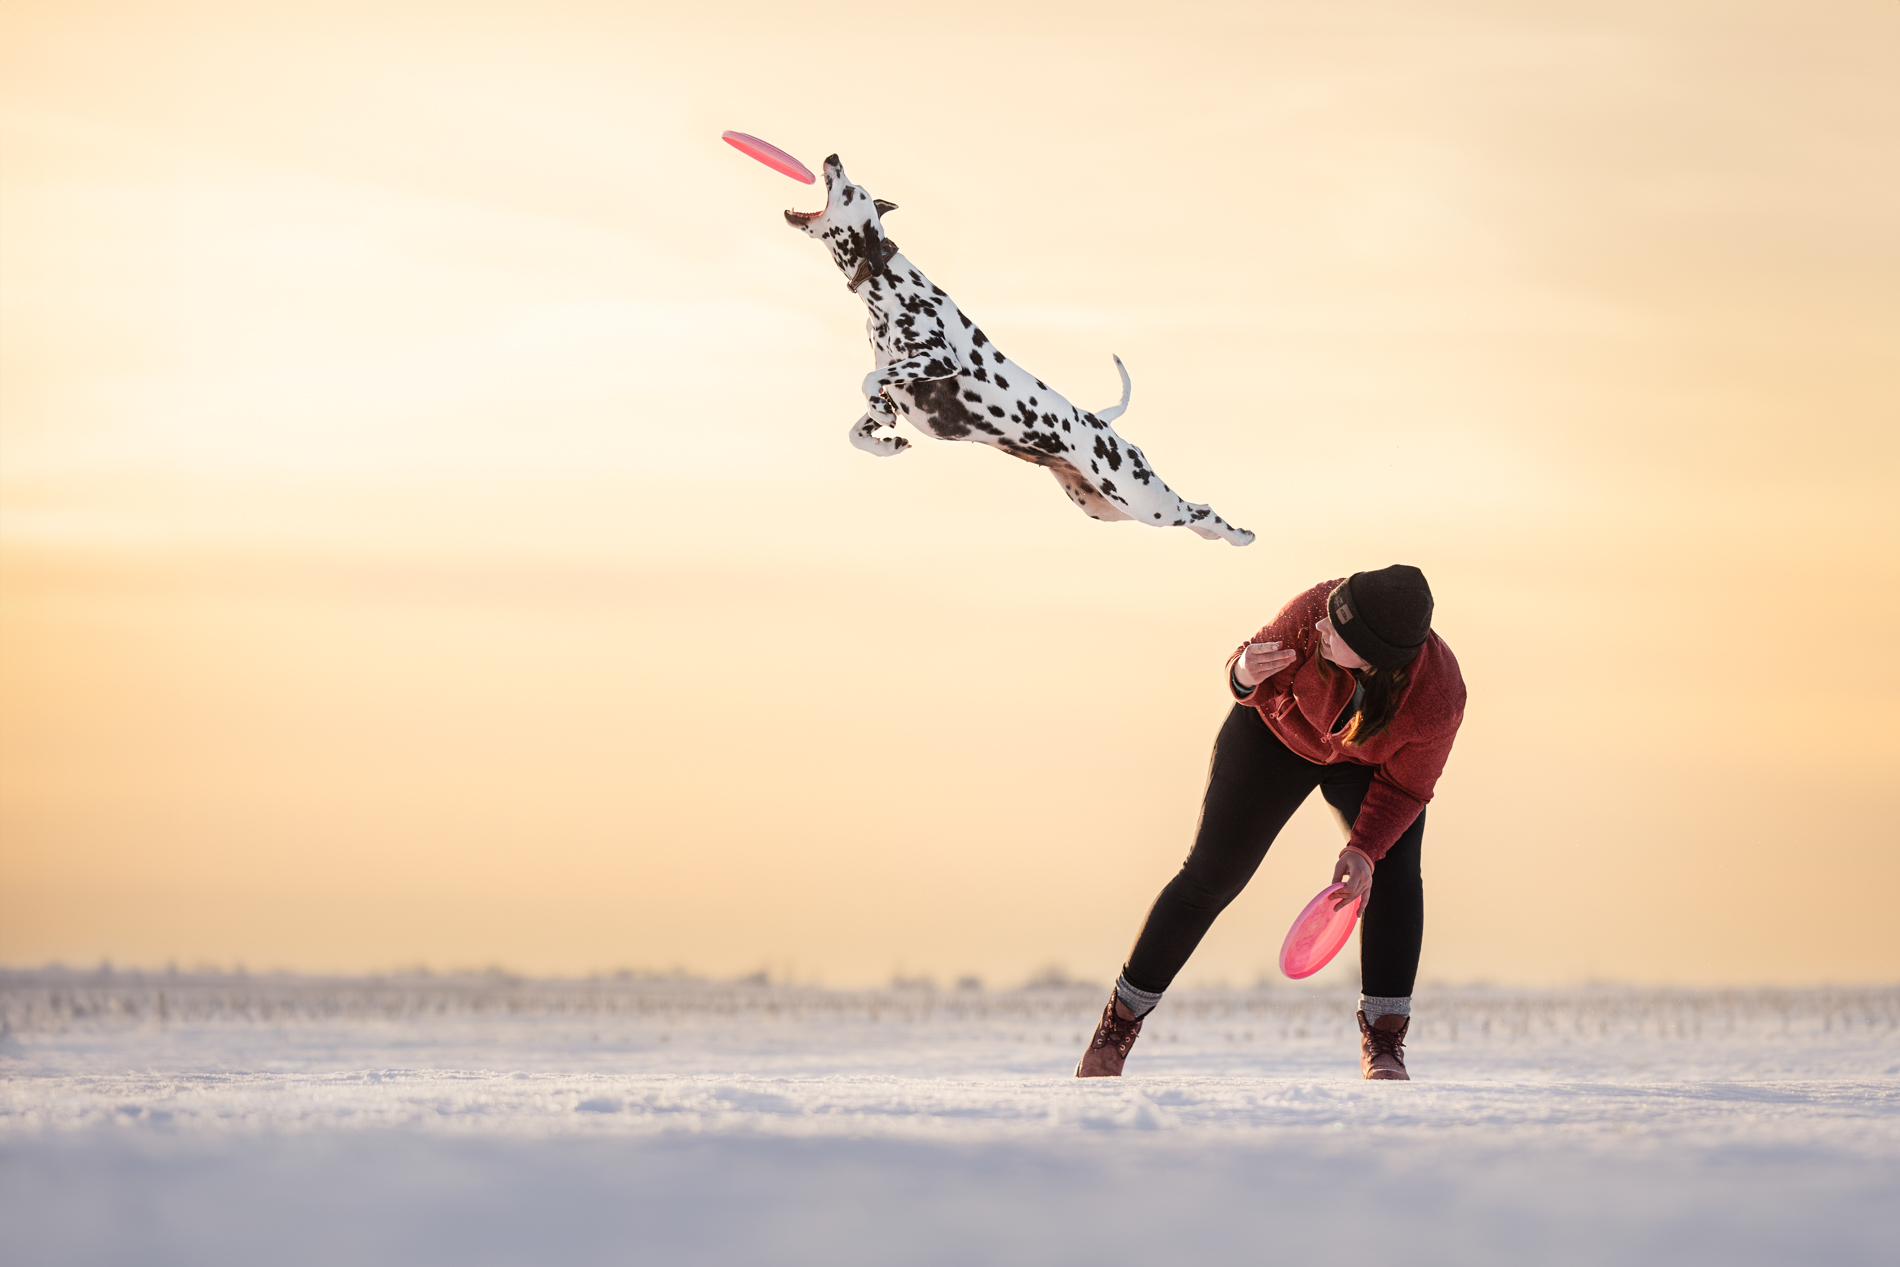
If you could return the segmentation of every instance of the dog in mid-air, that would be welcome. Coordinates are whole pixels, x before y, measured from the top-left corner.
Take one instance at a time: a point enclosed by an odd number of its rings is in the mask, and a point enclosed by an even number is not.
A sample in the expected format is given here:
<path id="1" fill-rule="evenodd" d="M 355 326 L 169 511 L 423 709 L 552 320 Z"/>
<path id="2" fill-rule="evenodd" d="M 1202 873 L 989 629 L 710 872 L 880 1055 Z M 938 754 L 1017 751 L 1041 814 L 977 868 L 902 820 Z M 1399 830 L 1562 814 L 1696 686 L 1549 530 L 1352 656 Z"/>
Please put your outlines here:
<path id="1" fill-rule="evenodd" d="M 894 428 L 899 413 L 916 428 L 943 440 L 974 440 L 1049 469 L 1071 499 L 1089 516 L 1101 521 L 1134 520 L 1156 526 L 1186 526 L 1203 537 L 1245 547 L 1255 534 L 1229 525 L 1207 506 L 1184 501 L 1159 478 L 1140 449 L 1119 436 L 1109 424 L 1127 408 L 1132 386 L 1119 357 L 1114 358 L 1124 386 L 1120 403 L 1096 413 L 1083 411 L 1004 355 L 943 291 L 921 274 L 882 231 L 881 217 L 897 208 L 848 181 L 836 154 L 823 163 L 828 203 L 818 212 L 785 211 L 786 221 L 828 246 L 851 291 L 865 301 L 876 367 L 862 382 L 868 410 L 849 430 L 850 443 L 872 454 L 892 457 L 910 445 Z"/>

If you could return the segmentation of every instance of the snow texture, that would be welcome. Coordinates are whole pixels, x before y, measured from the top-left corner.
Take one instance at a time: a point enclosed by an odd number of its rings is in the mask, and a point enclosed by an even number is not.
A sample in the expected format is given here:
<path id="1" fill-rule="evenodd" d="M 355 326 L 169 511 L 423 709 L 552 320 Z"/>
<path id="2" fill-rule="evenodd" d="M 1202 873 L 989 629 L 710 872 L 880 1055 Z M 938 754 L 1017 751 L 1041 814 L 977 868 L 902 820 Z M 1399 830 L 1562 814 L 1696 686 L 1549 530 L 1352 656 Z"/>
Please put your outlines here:
<path id="1" fill-rule="evenodd" d="M 1724 992 L 1435 990 L 1417 997 L 1408 1084 L 1360 1081 L 1349 994 L 1330 988 L 1185 993 L 1167 998 L 1136 1044 L 1127 1079 L 1080 1082 L 1068 1076 L 1106 989 L 836 991 L 668 980 L 528 982 L 488 976 L 377 980 L 105 975 L 0 973 L 0 1237 L 8 1264 L 1134 1264 L 1274 1262 L 1802 1264 L 1891 1262 L 1900 1220 L 1900 989 Z"/>

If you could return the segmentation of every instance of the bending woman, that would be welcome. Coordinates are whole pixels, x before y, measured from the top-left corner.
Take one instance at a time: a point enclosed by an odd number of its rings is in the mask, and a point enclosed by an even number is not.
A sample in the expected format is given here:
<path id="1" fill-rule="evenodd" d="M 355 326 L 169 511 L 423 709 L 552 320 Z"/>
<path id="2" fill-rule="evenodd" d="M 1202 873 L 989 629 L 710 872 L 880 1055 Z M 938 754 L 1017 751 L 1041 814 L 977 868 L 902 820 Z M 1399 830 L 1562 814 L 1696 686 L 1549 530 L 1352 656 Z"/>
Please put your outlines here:
<path id="1" fill-rule="evenodd" d="M 1299 595 L 1228 660 L 1228 686 L 1237 701 L 1216 740 L 1197 838 L 1182 867 L 1156 898 L 1076 1073 L 1078 1077 L 1118 1076 L 1142 1025 L 1218 915 L 1245 888 L 1282 826 L 1317 787 L 1348 836 L 1332 878 L 1345 884 L 1338 905 L 1365 896 L 1360 933 L 1363 1000 L 1358 1016 L 1364 1078 L 1407 1080 L 1403 1049 L 1422 940 L 1423 908 L 1420 856 L 1426 809 L 1462 721 L 1466 693 L 1457 662 L 1445 642 L 1430 630 L 1433 602 L 1426 579 L 1417 568 L 1397 565 L 1318 585 Z"/>

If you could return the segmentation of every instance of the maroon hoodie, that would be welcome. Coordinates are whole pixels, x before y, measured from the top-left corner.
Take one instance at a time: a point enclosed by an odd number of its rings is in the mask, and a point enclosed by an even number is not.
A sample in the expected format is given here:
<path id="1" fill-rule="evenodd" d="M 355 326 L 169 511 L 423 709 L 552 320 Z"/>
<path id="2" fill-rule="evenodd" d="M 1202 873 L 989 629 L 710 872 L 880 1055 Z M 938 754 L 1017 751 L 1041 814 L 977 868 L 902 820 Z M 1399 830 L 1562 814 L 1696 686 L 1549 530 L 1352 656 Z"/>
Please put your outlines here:
<path id="1" fill-rule="evenodd" d="M 1385 731 L 1362 744 L 1346 745 L 1330 728 L 1354 695 L 1355 677 L 1320 656 L 1316 623 L 1327 614 L 1327 598 L 1342 581 L 1333 579 L 1298 595 L 1265 627 L 1235 651 L 1228 661 L 1230 687 L 1234 662 L 1252 643 L 1275 642 L 1298 653 L 1297 661 L 1238 698 L 1258 711 L 1270 730 L 1296 755 L 1321 765 L 1345 761 L 1374 767 L 1374 776 L 1353 828 L 1350 843 L 1377 862 L 1409 827 L 1432 796 L 1463 717 L 1466 693 L 1457 661 L 1444 641 L 1433 632 L 1409 666 L 1394 719 Z"/>

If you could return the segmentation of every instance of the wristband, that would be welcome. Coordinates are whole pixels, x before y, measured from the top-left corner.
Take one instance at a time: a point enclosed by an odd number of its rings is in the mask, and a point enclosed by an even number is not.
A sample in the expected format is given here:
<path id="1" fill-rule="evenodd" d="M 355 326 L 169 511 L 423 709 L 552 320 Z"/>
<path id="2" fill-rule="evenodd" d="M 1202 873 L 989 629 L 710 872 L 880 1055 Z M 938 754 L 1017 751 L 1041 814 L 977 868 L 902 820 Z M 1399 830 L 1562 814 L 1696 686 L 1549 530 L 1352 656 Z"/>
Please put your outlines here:
<path id="1" fill-rule="evenodd" d="M 1356 854 L 1366 861 L 1369 866 L 1376 868 L 1376 861 L 1362 849 L 1353 845 L 1348 845 L 1341 849 L 1341 856 L 1348 852 Z"/>

